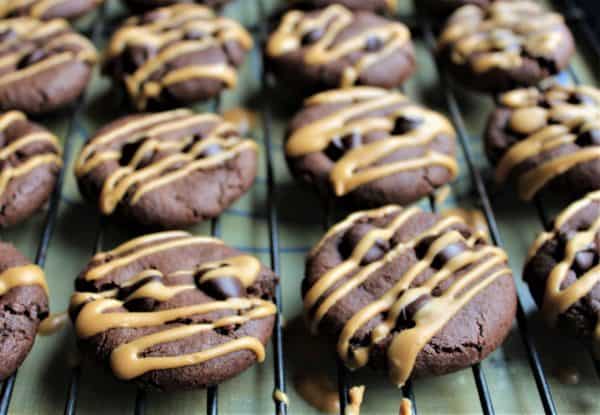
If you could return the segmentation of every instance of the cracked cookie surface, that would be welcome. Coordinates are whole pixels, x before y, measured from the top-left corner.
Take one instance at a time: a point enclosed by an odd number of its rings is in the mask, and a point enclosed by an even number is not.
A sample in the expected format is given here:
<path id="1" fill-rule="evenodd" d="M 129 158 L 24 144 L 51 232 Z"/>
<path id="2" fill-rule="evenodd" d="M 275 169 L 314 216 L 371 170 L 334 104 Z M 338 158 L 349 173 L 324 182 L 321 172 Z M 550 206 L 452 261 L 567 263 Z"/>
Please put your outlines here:
<path id="1" fill-rule="evenodd" d="M 500 345 L 508 333 L 516 313 L 516 292 L 506 255 L 503 251 L 486 243 L 483 234 L 473 233 L 458 216 L 443 218 L 415 207 L 406 209 L 390 205 L 382 208 L 354 213 L 330 229 L 309 254 L 302 289 L 305 312 L 311 331 L 335 339 L 338 355 L 351 368 L 370 367 L 387 370 L 394 384 L 403 385 L 411 375 L 438 375 L 461 369 L 480 361 Z"/>
<path id="2" fill-rule="evenodd" d="M 265 358 L 265 348 L 273 328 L 276 307 L 272 301 L 276 282 L 276 276 L 255 258 L 227 246 L 216 238 L 195 236 L 180 230 L 146 235 L 129 241 L 112 250 L 95 255 L 76 280 L 76 291 L 71 298 L 70 313 L 82 349 L 103 364 L 109 366 L 115 376 L 121 380 L 132 381 L 147 389 L 172 390 L 200 388 L 217 384 L 232 377 Z"/>
<path id="3" fill-rule="evenodd" d="M 185 108 L 169 111 L 127 116 L 111 123 L 97 132 L 84 147 L 76 162 L 75 171 L 81 192 L 88 199 L 97 202 L 101 212 L 106 215 L 115 215 L 143 226 L 165 228 L 181 228 L 217 216 L 250 188 L 256 175 L 258 146 L 253 140 L 242 138 L 234 126 L 215 114 L 195 114 Z"/>
<path id="4" fill-rule="evenodd" d="M 292 119 L 285 145 L 285 152 L 288 164 L 296 177 L 315 186 L 320 192 L 346 198 L 352 203 L 361 206 L 379 206 L 390 203 L 409 204 L 429 194 L 455 177 L 458 169 L 455 159 L 455 132 L 446 117 L 411 102 L 403 94 L 370 87 L 355 87 L 324 92 L 313 96 L 306 100 L 303 109 Z"/>
<path id="5" fill-rule="evenodd" d="M 33 345 L 40 321 L 48 315 L 48 298 L 47 287 L 43 271 L 33 264 L 11 244 L 0 241 L 0 362 L 0 381 L 4 380 L 17 370 L 27 356 Z"/>

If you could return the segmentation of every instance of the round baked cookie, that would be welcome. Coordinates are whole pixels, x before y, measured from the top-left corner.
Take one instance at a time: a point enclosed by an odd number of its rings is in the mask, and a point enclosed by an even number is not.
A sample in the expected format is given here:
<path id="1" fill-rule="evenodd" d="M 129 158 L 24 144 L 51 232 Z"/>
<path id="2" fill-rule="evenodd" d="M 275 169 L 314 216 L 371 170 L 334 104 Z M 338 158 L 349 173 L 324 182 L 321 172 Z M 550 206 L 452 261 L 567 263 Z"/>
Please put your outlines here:
<path id="1" fill-rule="evenodd" d="M 4 380 L 17 370 L 26 358 L 34 343 L 40 321 L 48 315 L 48 289 L 43 270 L 34 265 L 11 244 L 0 241 L 0 330 L 1 334 L 0 339 L 0 381 Z"/>
<path id="2" fill-rule="evenodd" d="M 498 106 L 489 119 L 485 135 L 487 156 L 496 168 L 495 176 L 498 183 L 513 181 L 517 184 L 519 196 L 525 200 L 530 200 L 539 192 L 545 189 L 572 197 L 579 197 L 592 190 L 600 189 L 600 112 L 600 90 L 589 86 L 570 86 L 548 85 L 540 90 L 535 88 L 526 88 L 510 91 L 500 96 Z"/>
<path id="3" fill-rule="evenodd" d="M 28 16 L 43 20 L 47 20 L 56 18 L 73 19 L 81 16 L 89 12 L 99 6 L 105 0 L 4 0 L 5 2 L 0 5 L 0 18 L 23 16 Z"/>
<path id="4" fill-rule="evenodd" d="M 289 167 L 296 177 L 315 186 L 322 193 L 347 198 L 351 203 L 361 206 L 379 206 L 390 203 L 409 204 L 427 195 L 456 177 L 458 168 L 455 158 L 455 132 L 448 120 L 443 116 L 413 103 L 400 93 L 371 87 L 356 87 L 319 93 L 307 99 L 303 108 L 292 120 L 285 145 L 285 152 Z"/>
<path id="5" fill-rule="evenodd" d="M 600 255 L 600 192 L 592 192 L 569 206 L 559 214 L 553 222 L 551 229 L 540 234 L 530 249 L 524 269 L 523 278 L 528 284 L 532 294 L 541 311 L 543 317 L 547 324 L 558 328 L 569 334 L 577 336 L 600 351 L 600 275 L 599 271 Z"/>
<path id="6" fill-rule="evenodd" d="M 233 125 L 214 114 L 195 114 L 185 108 L 170 111 L 127 116 L 111 123 L 97 132 L 84 147 L 76 163 L 75 170 L 81 192 L 88 199 L 97 202 L 100 210 L 105 215 L 115 214 L 142 225 L 164 228 L 181 228 L 217 216 L 250 188 L 256 175 L 258 145 L 252 140 L 242 138 Z"/>
<path id="7" fill-rule="evenodd" d="M 125 0 L 126 4 L 133 10 L 138 11 L 150 10 L 155 8 L 168 6 L 176 4 L 187 3 L 194 3 L 207 6 L 213 8 L 219 8 L 223 6 L 231 0 Z"/>
<path id="8" fill-rule="evenodd" d="M 340 5 L 332 5 L 324 9 L 307 11 L 293 10 L 284 14 L 278 26 L 271 34 L 268 40 L 265 51 L 270 67 L 278 78 L 298 91 L 304 92 L 357 85 L 367 85 L 394 88 L 400 86 L 415 70 L 415 58 L 409 30 L 404 25 L 366 11 L 353 12 Z"/>
<path id="9" fill-rule="evenodd" d="M 423 14 L 443 17 L 448 15 L 460 7 L 467 5 L 473 5 L 483 7 L 487 6 L 496 0 L 414 0 L 414 4 L 417 10 L 424 13 Z"/>
<path id="10" fill-rule="evenodd" d="M 502 343 L 509 331 L 516 312 L 516 292 L 506 255 L 501 249 L 486 244 L 483 234 L 475 233 L 457 216 L 443 218 L 415 207 L 404 209 L 392 204 L 378 209 L 354 213 L 330 229 L 309 254 L 302 288 L 304 307 L 311 330 L 335 339 L 338 356 L 351 368 L 370 367 L 387 370 L 394 385 L 402 385 L 412 376 L 445 374 L 479 362 Z"/>
<path id="11" fill-rule="evenodd" d="M 237 69 L 242 63 L 247 52 L 253 45 L 251 36 L 241 25 L 233 20 L 218 16 L 208 7 L 191 4 L 178 4 L 150 11 L 140 16 L 127 19 L 121 28 L 114 33 L 107 48 L 107 59 L 105 70 L 116 80 L 122 82 L 132 102 L 139 111 L 149 106 L 162 107 L 175 106 L 180 103 L 186 103 L 205 100 L 215 96 L 223 89 L 235 87 L 237 80 Z"/>
<path id="12" fill-rule="evenodd" d="M 101 363 L 109 366 L 115 376 L 121 380 L 132 381 L 147 389 L 173 390 L 199 388 L 217 384 L 236 375 L 265 358 L 265 346 L 272 332 L 276 308 L 272 301 L 276 282 L 276 276 L 255 258 L 227 246 L 220 240 L 208 237 L 193 236 L 187 232 L 173 231 L 146 235 L 127 242 L 110 251 L 96 254 L 75 281 L 76 291 L 71 298 L 70 313 L 81 348 Z"/>
<path id="13" fill-rule="evenodd" d="M 515 87 L 535 85 L 541 80 L 558 73 L 567 66 L 570 58 L 574 52 L 574 40 L 561 15 L 547 10 L 541 5 L 532 1 L 514 0 L 516 1 L 498 1 L 483 7 L 468 5 L 460 8 L 450 16 L 439 38 L 438 49 L 450 72 L 467 87 L 477 90 L 489 92 L 504 91 Z"/>
<path id="14" fill-rule="evenodd" d="M 314 7 L 323 8 L 334 4 L 338 4 L 352 10 L 386 11 L 391 11 L 396 10 L 397 4 L 397 0 L 299 0 L 300 3 L 305 4 L 309 4 Z"/>
<path id="15" fill-rule="evenodd" d="M 43 21 L 28 17 L 0 19 L 0 58 L 4 62 L 0 67 L 0 111 L 20 110 L 29 114 L 36 114 L 49 112 L 65 106 L 77 99 L 87 85 L 91 77 L 92 68 L 98 56 L 93 45 L 84 37 L 74 32 L 65 20 L 58 19 Z"/>
<path id="16" fill-rule="evenodd" d="M 47 130 L 28 120 L 23 112 L 11 111 L 4 113 L 0 113 L 0 229 L 16 224 L 27 218 L 42 207 L 49 198 L 55 186 L 59 172 L 62 166 L 61 148 L 57 138 Z"/>

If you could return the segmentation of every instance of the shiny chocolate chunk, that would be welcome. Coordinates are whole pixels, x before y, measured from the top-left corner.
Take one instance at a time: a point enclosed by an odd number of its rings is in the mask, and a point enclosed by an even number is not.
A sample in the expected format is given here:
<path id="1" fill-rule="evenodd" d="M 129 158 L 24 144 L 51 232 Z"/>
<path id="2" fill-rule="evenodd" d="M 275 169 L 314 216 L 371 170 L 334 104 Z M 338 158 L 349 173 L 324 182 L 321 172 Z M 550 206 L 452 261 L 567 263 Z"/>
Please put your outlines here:
<path id="1" fill-rule="evenodd" d="M 358 224 L 351 228 L 344 236 L 341 241 L 340 250 L 344 258 L 349 258 L 352 254 L 355 248 L 369 231 L 376 229 L 374 225 L 366 224 Z M 362 256 L 361 265 L 367 265 L 380 259 L 381 259 L 390 248 L 389 241 L 377 239 L 367 252 Z"/>
<path id="2" fill-rule="evenodd" d="M 242 284 L 239 279 L 235 277 L 223 276 L 224 277 L 212 278 L 207 280 L 199 284 L 199 289 L 203 291 L 208 295 L 218 300 L 224 300 L 230 298 L 236 298 L 243 297 L 246 292 L 245 288 Z"/>

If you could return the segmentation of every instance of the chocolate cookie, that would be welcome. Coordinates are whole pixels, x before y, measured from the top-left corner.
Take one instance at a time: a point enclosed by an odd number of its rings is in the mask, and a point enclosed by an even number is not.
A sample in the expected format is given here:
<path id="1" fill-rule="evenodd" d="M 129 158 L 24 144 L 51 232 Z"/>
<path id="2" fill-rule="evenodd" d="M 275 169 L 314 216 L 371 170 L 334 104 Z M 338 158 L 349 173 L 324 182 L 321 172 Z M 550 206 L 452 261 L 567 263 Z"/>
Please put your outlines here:
<path id="1" fill-rule="evenodd" d="M 520 197 L 525 200 L 530 200 L 540 191 L 544 189 L 574 197 L 579 197 L 592 190 L 600 189 L 598 178 L 600 174 L 600 90 L 587 86 L 570 86 L 549 85 L 540 90 L 535 88 L 513 90 L 500 96 L 498 107 L 489 118 L 486 134 L 486 151 L 490 160 L 496 167 L 496 179 L 500 184 L 509 180 L 516 181 Z"/>
<path id="2" fill-rule="evenodd" d="M 409 30 L 403 24 L 389 20 L 366 11 L 353 12 L 340 5 L 333 5 L 324 9 L 309 11 L 292 10 L 284 14 L 279 25 L 269 37 L 266 47 L 266 54 L 271 68 L 277 77 L 286 83 L 293 86 L 296 91 L 310 91 L 357 85 L 367 85 L 391 88 L 400 86 L 412 73 L 415 67 L 415 58 Z"/>
<path id="3" fill-rule="evenodd" d="M 523 277 L 528 284 L 532 294 L 541 311 L 544 318 L 550 326 L 555 326 L 588 342 L 600 352 L 600 275 L 599 271 L 600 237 L 600 192 L 593 192 L 566 208 L 554 221 L 551 230 L 541 233 L 530 249 L 524 270 Z"/>
<path id="4" fill-rule="evenodd" d="M 104 0 L 4 0 L 5 2 L 0 5 L 0 18 L 23 16 L 28 16 L 43 20 L 48 20 L 56 18 L 60 18 L 71 19 L 79 17 L 94 9 L 100 5 Z"/>
<path id="5" fill-rule="evenodd" d="M 48 315 L 48 289 L 43 270 L 34 265 L 11 244 L 0 241 L 0 334 L 0 362 L 0 381 L 4 380 L 17 370 L 27 356 L 33 345 L 40 321 Z"/>
<path id="6" fill-rule="evenodd" d="M 216 16 L 212 10 L 206 7 L 192 4 L 178 4 L 154 10 L 137 17 L 133 17 L 125 21 L 124 25 L 113 34 L 107 49 L 106 71 L 117 80 L 123 83 L 126 90 L 137 109 L 142 110 L 151 105 L 160 107 L 171 106 L 183 103 L 205 100 L 215 96 L 223 89 L 235 87 L 237 80 L 237 70 L 253 43 L 249 34 L 241 25 L 230 19 Z"/>
<path id="7" fill-rule="evenodd" d="M 517 1 L 499 1 L 483 7 L 469 5 L 462 7 L 450 16 L 439 38 L 439 53 L 453 75 L 470 88 L 482 91 L 502 91 L 521 86 L 535 85 L 541 80 L 559 72 L 567 66 L 570 58 L 574 52 L 574 40 L 561 15 L 548 11 L 542 6 L 532 1 L 515 0 Z"/>
<path id="8" fill-rule="evenodd" d="M 60 144 L 55 136 L 40 126 L 27 120 L 26 115 L 16 110 L 0 114 L 0 228 L 14 225 L 27 218 L 44 205 L 48 199 L 55 186 L 62 163 Z"/>
<path id="9" fill-rule="evenodd" d="M 241 138 L 233 126 L 214 114 L 195 114 L 185 108 L 173 111 L 127 116 L 111 123 L 96 133 L 85 146 L 76 162 L 75 171 L 81 191 L 86 198 L 98 202 L 100 211 L 107 216 L 116 213 L 141 225 L 166 228 L 180 228 L 217 216 L 249 189 L 255 178 L 257 166 L 257 145 L 253 140 Z"/>
<path id="10" fill-rule="evenodd" d="M 95 47 L 84 37 L 74 32 L 66 21 L 59 19 L 52 20 L 47 22 L 27 17 L 0 20 L 0 58 L 3 62 L 0 66 L 0 111 L 15 109 L 31 114 L 46 113 L 65 106 L 75 100 L 83 92 L 91 77 L 92 67 L 97 58 Z"/>
<path id="11" fill-rule="evenodd" d="M 338 197 L 347 197 L 351 202 L 359 205 L 378 206 L 389 203 L 408 204 L 426 195 L 456 177 L 458 167 L 455 158 L 455 132 L 447 119 L 441 115 L 412 103 L 403 94 L 370 87 L 356 87 L 319 93 L 306 100 L 304 107 L 292 120 L 285 146 L 285 151 L 289 166 L 296 177 L 314 185 L 323 193 L 332 193 Z"/>
<path id="12" fill-rule="evenodd" d="M 256 259 L 224 245 L 222 241 L 213 238 L 193 236 L 185 232 L 176 231 L 152 234 L 134 239 L 112 250 L 95 255 L 76 281 L 76 291 L 71 298 L 70 312 L 82 349 L 110 368 L 116 377 L 123 380 L 134 381 L 144 388 L 166 390 L 201 388 L 219 383 L 236 375 L 265 358 L 265 346 L 272 332 L 276 307 L 272 302 L 276 277 Z"/>
<path id="13" fill-rule="evenodd" d="M 334 4 L 338 4 L 352 10 L 386 11 L 392 11 L 396 10 L 397 4 L 397 0 L 300 0 L 301 3 L 309 4 L 314 7 L 323 8 Z"/>
<path id="14" fill-rule="evenodd" d="M 467 5 L 473 5 L 482 7 L 486 7 L 496 0 L 414 0 L 414 4 L 416 9 L 424 14 L 442 17 L 448 15 L 460 7 Z"/>
<path id="15" fill-rule="evenodd" d="M 336 339 L 338 356 L 351 368 L 359 368 L 368 364 L 374 368 L 387 370 L 394 384 L 403 385 L 410 376 L 445 374 L 479 362 L 500 345 L 510 330 L 516 311 L 516 293 L 506 254 L 500 249 L 487 244 L 482 235 L 472 232 L 457 216 L 442 218 L 414 207 L 406 209 L 391 205 L 379 209 L 354 213 L 330 229 L 309 254 L 302 289 L 306 314 L 311 330 Z"/>
<path id="16" fill-rule="evenodd" d="M 155 8 L 168 6 L 180 3 L 194 3 L 207 6 L 213 8 L 219 8 L 223 6 L 231 0 L 125 0 L 126 4 L 133 10 L 138 11 L 150 10 Z"/>

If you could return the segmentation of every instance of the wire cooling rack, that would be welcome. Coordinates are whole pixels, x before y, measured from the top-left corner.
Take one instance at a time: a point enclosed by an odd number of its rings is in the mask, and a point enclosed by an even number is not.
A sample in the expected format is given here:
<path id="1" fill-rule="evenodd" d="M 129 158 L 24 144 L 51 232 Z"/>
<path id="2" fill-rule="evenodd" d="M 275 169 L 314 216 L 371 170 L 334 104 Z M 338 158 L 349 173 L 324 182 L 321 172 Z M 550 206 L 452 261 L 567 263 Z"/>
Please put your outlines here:
<path id="1" fill-rule="evenodd" d="M 281 151 L 273 137 L 273 108 L 269 98 L 273 88 L 260 53 L 256 53 L 257 58 L 253 65 L 253 75 L 260 86 L 261 117 L 260 124 L 265 160 L 265 196 L 263 217 L 266 221 L 268 232 L 268 252 L 271 268 L 281 276 L 281 256 L 277 181 L 275 165 L 276 151 Z M 433 58 L 435 65 L 434 72 L 438 78 L 447 111 L 457 131 L 463 161 L 471 179 L 471 188 L 486 219 L 493 244 L 503 247 L 503 241 L 497 221 L 490 190 L 472 147 L 473 137 L 469 135 L 459 97 L 460 92 L 453 85 L 438 62 Z M 528 376 L 533 377 L 542 411 L 547 414 L 556 414 L 557 410 L 551 386 L 526 315 L 522 295 L 520 295 L 517 317 L 517 327 L 529 365 Z M 56 229 L 59 211 L 64 200 L 63 189 L 67 174 L 71 174 L 70 170 L 64 168 L 60 174 L 42 225 L 35 260 L 43 268 L 48 257 L 49 246 Z M 286 394 L 286 377 L 284 348 L 281 286 L 278 285 L 275 298 L 278 309 L 270 354 L 273 360 L 272 390 Z M 579 35 L 594 62 L 600 62 L 600 46 L 575 0 L 560 0 L 557 5 L 564 14 L 575 33 Z M 64 116 L 66 124 L 63 158 L 64 166 L 69 166 L 75 150 L 74 140 L 81 125 L 82 110 L 85 97 L 81 97 Z M 471 368 L 482 414 L 495 414 L 494 402 L 505 398 L 492 393 L 487 381 L 483 365 L 477 364 Z M 77 413 L 82 379 L 83 366 L 77 363 L 69 369 L 68 386 L 64 393 L 64 414 L 71 415 Z M 401 15 L 397 18 L 410 25 L 415 37 L 422 37 L 432 57 L 435 42 L 432 23 L 425 18 Z M 268 9 L 266 0 L 242 0 L 255 3 L 259 23 L 249 27 L 255 37 L 255 45 L 258 49 L 267 36 L 267 25 Z M 345 413 L 349 399 L 348 392 L 354 376 L 338 361 L 336 375 L 341 414 Z M 95 19 L 89 34 L 95 44 L 100 45 L 111 30 L 111 23 L 106 17 L 106 11 L 104 6 Z M 18 372 L 4 382 L 0 394 L 0 415 L 11 413 L 11 402 Z M 99 217 L 94 225 L 97 230 L 90 255 L 104 248 L 108 224 L 107 220 Z M 212 386 L 206 390 L 206 414 L 215 415 L 219 413 L 219 386 Z M 132 410 L 136 415 L 152 412 L 145 391 L 137 390 Z M 411 401 L 413 414 L 417 415 L 420 399 L 428 399 L 432 396 L 418 396 L 413 389 L 413 385 L 410 380 L 402 389 L 402 395 Z M 550 216 L 543 200 L 538 197 L 534 203 L 540 221 L 544 228 L 548 226 Z M 333 201 L 323 203 L 322 222 L 327 229 L 332 223 Z M 562 82 L 580 83 L 580 77 L 572 66 L 557 79 Z M 286 414 L 289 408 L 285 400 L 273 398 L 275 414 Z M 221 224 L 218 218 L 211 221 L 210 232 L 213 236 L 221 237 Z M 209 109 L 219 113 L 222 103 L 218 99 L 210 103 Z M 438 210 L 436 199 L 432 195 L 427 206 L 434 212 Z M 596 370 L 600 376 L 600 364 L 594 360 Z M 266 399 L 271 397 L 256 396 L 252 399 Z M 584 353 L 584 350 L 576 350 L 572 353 Z M 101 404 L 96 411 L 103 413 Z"/>

